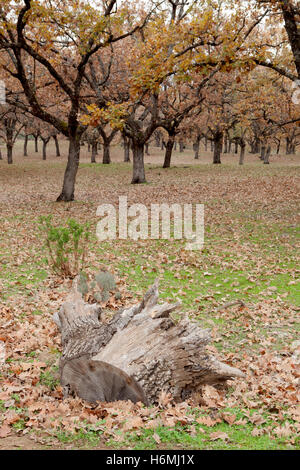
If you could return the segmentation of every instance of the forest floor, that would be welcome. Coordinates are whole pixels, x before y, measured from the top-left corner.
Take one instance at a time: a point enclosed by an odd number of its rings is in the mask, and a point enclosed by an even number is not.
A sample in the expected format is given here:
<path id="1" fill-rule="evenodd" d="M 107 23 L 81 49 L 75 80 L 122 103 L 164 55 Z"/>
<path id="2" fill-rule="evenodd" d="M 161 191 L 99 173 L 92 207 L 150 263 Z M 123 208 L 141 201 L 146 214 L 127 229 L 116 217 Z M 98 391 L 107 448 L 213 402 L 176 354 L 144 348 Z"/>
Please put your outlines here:
<path id="1" fill-rule="evenodd" d="M 147 184 L 131 185 L 131 165 L 122 163 L 122 148 L 113 147 L 111 165 L 90 164 L 87 150 L 84 146 L 76 186 L 76 201 L 71 203 L 54 203 L 60 191 L 66 159 L 55 157 L 52 143 L 46 161 L 32 151 L 33 143 L 29 144 L 29 158 L 21 155 L 22 142 L 17 142 L 15 164 L 8 166 L 6 160 L 0 161 L 0 343 L 5 344 L 6 360 L 0 367 L 0 449 L 282 449 L 299 449 L 300 414 L 299 403 L 300 352 L 299 225 L 299 156 L 272 156 L 270 165 L 262 165 L 257 156 L 247 155 L 245 166 L 239 167 L 237 155 L 222 155 L 222 165 L 213 166 L 211 153 L 201 150 L 199 162 L 194 160 L 189 148 L 182 154 L 175 152 L 171 169 L 162 170 L 163 151 L 152 146 L 145 159 Z M 70 287 L 70 280 L 60 278 L 51 272 L 42 236 L 38 228 L 38 216 L 52 214 L 54 223 L 62 224 L 69 218 L 92 223 L 86 270 L 89 274 L 104 268 L 114 275 L 122 295 L 120 299 L 111 296 L 104 308 L 116 310 L 137 301 L 158 276 L 162 299 L 170 301 L 179 298 L 183 305 L 180 311 L 212 331 L 212 341 L 208 349 L 223 361 L 245 372 L 247 378 L 230 381 L 226 388 L 202 387 L 201 396 L 175 405 L 170 397 L 162 396 L 158 405 L 149 408 L 124 402 L 99 404 L 96 409 L 78 399 L 63 400 L 58 378 L 58 364 L 60 352 L 60 335 L 51 318 L 65 299 Z M 205 204 L 205 244 L 202 251 L 185 250 L 185 240 L 113 240 L 100 243 L 96 238 L 97 208 L 102 203 L 113 203 L 117 208 L 119 196 L 128 196 L 128 205 L 142 203 L 149 207 L 153 203 Z M 231 300 L 241 300 L 245 305 L 226 306 Z M 66 155 L 66 141 L 62 145 L 62 154 Z"/>

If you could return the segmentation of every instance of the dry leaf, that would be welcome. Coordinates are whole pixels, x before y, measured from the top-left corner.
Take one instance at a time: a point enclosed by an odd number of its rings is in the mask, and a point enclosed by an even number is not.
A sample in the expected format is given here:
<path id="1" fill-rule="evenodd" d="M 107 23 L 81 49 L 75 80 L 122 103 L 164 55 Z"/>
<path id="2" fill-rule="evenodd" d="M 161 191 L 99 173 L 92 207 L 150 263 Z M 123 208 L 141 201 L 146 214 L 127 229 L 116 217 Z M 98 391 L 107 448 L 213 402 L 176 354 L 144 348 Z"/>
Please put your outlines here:
<path id="1" fill-rule="evenodd" d="M 230 423 L 230 425 L 234 423 L 236 419 L 236 415 L 232 415 L 227 413 L 223 413 L 222 416 L 225 422 L 226 421 L 229 425 Z"/>
<path id="2" fill-rule="evenodd" d="M 218 431 L 220 432 L 215 432 L 210 434 L 210 438 L 213 440 L 219 440 L 217 439 L 225 440 L 229 439 L 229 436 L 224 432 Z"/>
<path id="3" fill-rule="evenodd" d="M 203 416 L 196 419 L 196 421 L 197 423 L 205 425 L 209 427 L 211 427 L 218 423 L 219 421 L 211 419 L 209 416 Z"/>
<path id="4" fill-rule="evenodd" d="M 5 424 L 3 424 L 0 428 L 0 438 L 4 438 L 11 434 L 11 429 L 9 425 Z"/>

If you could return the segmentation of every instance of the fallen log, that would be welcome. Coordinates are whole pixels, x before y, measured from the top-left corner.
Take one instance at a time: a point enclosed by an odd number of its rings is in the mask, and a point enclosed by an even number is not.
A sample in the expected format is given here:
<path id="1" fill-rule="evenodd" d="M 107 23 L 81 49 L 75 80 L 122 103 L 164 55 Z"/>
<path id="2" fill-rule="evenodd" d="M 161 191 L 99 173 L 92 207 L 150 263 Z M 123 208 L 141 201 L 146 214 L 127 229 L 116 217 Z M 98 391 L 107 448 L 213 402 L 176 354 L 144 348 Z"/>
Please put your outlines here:
<path id="1" fill-rule="evenodd" d="M 140 303 L 124 309 L 115 314 L 111 320 L 106 322 L 101 322 L 101 309 L 99 305 L 86 303 L 78 289 L 78 279 L 75 278 L 71 292 L 57 314 L 52 317 L 61 331 L 62 343 L 62 354 L 60 362 L 61 381 L 67 396 L 68 386 L 72 376 L 73 386 L 80 380 L 80 386 L 74 387 L 81 398 L 90 396 L 87 389 L 91 386 L 88 369 L 88 364 L 92 361 L 101 361 L 120 369 L 142 387 L 149 402 L 156 403 L 162 391 L 170 393 L 176 401 L 182 401 L 204 384 L 217 384 L 236 377 L 244 377 L 243 372 L 220 361 L 207 352 L 206 347 L 211 339 L 209 330 L 200 328 L 198 324 L 185 317 L 176 323 L 169 315 L 180 307 L 180 303 L 158 303 L 158 281 L 149 289 Z M 75 362 L 72 366 L 73 373 L 70 373 L 70 362 L 80 358 L 80 371 L 74 372 Z M 99 402 L 103 397 L 99 391 Z"/>
<path id="2" fill-rule="evenodd" d="M 135 380 L 120 369 L 103 361 L 89 360 L 85 357 L 69 360 L 64 364 L 63 373 L 61 377 L 61 382 L 64 392 L 65 397 L 75 394 L 87 401 L 94 404 L 98 401 L 105 402 L 110 402 L 122 400 L 129 400 L 135 403 L 141 402 L 147 405 L 148 401 L 141 386 Z"/>

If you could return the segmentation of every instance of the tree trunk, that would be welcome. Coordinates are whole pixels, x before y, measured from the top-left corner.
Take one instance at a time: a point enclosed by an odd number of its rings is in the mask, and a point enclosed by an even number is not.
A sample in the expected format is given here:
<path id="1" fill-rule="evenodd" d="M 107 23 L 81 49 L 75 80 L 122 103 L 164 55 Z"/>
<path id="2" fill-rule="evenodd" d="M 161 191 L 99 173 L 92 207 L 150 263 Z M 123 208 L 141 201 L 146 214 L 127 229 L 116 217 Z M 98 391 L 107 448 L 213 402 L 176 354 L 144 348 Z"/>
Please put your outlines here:
<path id="1" fill-rule="evenodd" d="M 2 156 L 2 152 L 0 147 L 0 160 L 3 160 Z"/>
<path id="2" fill-rule="evenodd" d="M 205 138 L 205 152 L 207 152 L 208 148 L 207 149 L 208 145 L 208 140 L 206 136 Z"/>
<path id="3" fill-rule="evenodd" d="M 148 157 L 150 155 L 149 150 L 149 143 L 146 142 L 145 145 L 145 153 Z"/>
<path id="4" fill-rule="evenodd" d="M 124 162 L 130 162 L 130 143 L 129 139 L 125 136 L 123 136 L 124 155 Z"/>
<path id="5" fill-rule="evenodd" d="M 161 132 L 159 131 L 155 131 L 157 132 L 154 132 L 155 144 L 157 148 L 158 146 L 158 149 L 161 145 Z"/>
<path id="6" fill-rule="evenodd" d="M 193 145 L 194 154 L 194 158 L 197 159 L 199 159 L 199 151 L 201 139 L 201 136 L 197 136 L 197 138 Z"/>
<path id="7" fill-rule="evenodd" d="M 260 158 L 263 162 L 265 158 L 266 149 L 266 145 L 264 144 L 263 144 L 261 146 L 261 153 Z"/>
<path id="8" fill-rule="evenodd" d="M 105 323 L 101 322 L 101 308 L 96 304 L 86 304 L 78 290 L 78 277 L 73 282 L 73 289 L 66 301 L 57 313 L 53 315 L 53 319 L 59 328 L 62 336 L 62 355 L 60 361 L 60 375 L 65 397 L 73 390 L 81 398 L 93 401 L 103 401 L 103 387 L 109 385 L 98 380 L 91 397 L 91 371 L 96 371 L 105 364 L 107 370 L 110 366 L 121 377 L 126 373 L 144 390 L 148 404 L 157 402 L 161 392 L 170 393 L 176 401 L 183 401 L 204 384 L 218 384 L 237 377 L 242 378 L 246 376 L 239 370 L 219 361 L 206 350 L 211 338 L 209 330 L 200 328 L 198 324 L 185 318 L 175 323 L 169 314 L 179 308 L 181 304 L 158 304 L 158 281 L 150 288 L 140 303 L 116 313 L 111 320 Z M 111 388 L 107 395 L 112 396 Z M 120 390 L 116 390 L 117 396 Z"/>
<path id="9" fill-rule="evenodd" d="M 35 152 L 38 153 L 38 136 L 34 135 L 35 145 Z"/>
<path id="10" fill-rule="evenodd" d="M 237 154 L 238 154 L 238 141 L 235 141 L 234 144 L 235 144 L 235 148 L 234 153 Z"/>
<path id="11" fill-rule="evenodd" d="M 225 134 L 224 141 L 224 154 L 227 154 L 228 152 L 228 138 L 227 134 Z"/>
<path id="12" fill-rule="evenodd" d="M 181 139 L 179 142 L 179 149 L 180 153 L 183 153 L 184 151 L 184 143 Z"/>
<path id="13" fill-rule="evenodd" d="M 94 141 L 92 143 L 91 163 L 96 163 L 97 147 L 97 143 L 98 142 Z"/>
<path id="14" fill-rule="evenodd" d="M 47 156 L 46 149 L 47 149 L 47 145 L 50 139 L 51 138 L 46 138 L 46 139 L 41 137 L 43 143 L 42 158 L 44 160 L 46 160 Z"/>
<path id="15" fill-rule="evenodd" d="M 28 148 L 28 135 L 25 135 L 24 138 L 24 157 L 27 157 L 28 155 L 27 146 Z"/>
<path id="16" fill-rule="evenodd" d="M 256 149 L 255 153 L 259 154 L 261 151 L 261 144 L 262 146 L 260 139 L 257 139 L 256 145 Z"/>
<path id="17" fill-rule="evenodd" d="M 8 164 L 12 164 L 13 162 L 13 157 L 14 133 L 15 125 L 16 121 L 12 121 L 12 122 L 9 120 L 4 122 L 6 133 L 6 140 L 7 156 L 7 160 Z"/>
<path id="18" fill-rule="evenodd" d="M 269 161 L 271 150 L 271 146 L 269 145 L 266 150 L 264 157 L 264 164 L 268 164 L 270 163 Z"/>
<path id="19" fill-rule="evenodd" d="M 80 135 L 76 134 L 69 137 L 69 146 L 68 159 L 67 166 L 65 171 L 62 191 L 57 200 L 66 202 L 74 200 L 74 193 L 76 177 L 78 169 L 80 156 Z"/>
<path id="20" fill-rule="evenodd" d="M 60 151 L 59 143 L 57 135 L 54 135 L 53 138 L 55 142 L 56 150 L 56 156 L 59 157 L 61 156 Z"/>
<path id="21" fill-rule="evenodd" d="M 144 145 L 145 144 L 134 141 L 132 142 L 133 160 L 133 175 L 132 179 L 131 184 L 138 184 L 146 182 L 145 174 L 144 161 Z"/>
<path id="22" fill-rule="evenodd" d="M 292 2 L 285 0 L 280 2 L 279 2 L 282 12 L 284 21 L 284 25 L 286 30 L 293 55 L 298 77 L 300 80 L 300 38 L 299 25 L 299 2 Z"/>
<path id="23" fill-rule="evenodd" d="M 288 136 L 286 139 L 286 154 L 288 155 L 295 154 L 295 146 L 293 137 L 289 138 Z"/>
<path id="24" fill-rule="evenodd" d="M 244 141 L 241 141 L 240 146 L 240 152 L 239 165 L 243 165 L 244 163 L 245 153 L 246 145 Z"/>
<path id="25" fill-rule="evenodd" d="M 214 149 L 213 160 L 213 164 L 221 164 L 221 157 L 223 138 L 223 133 L 221 132 L 217 132 L 214 138 Z"/>
<path id="26" fill-rule="evenodd" d="M 261 149 L 260 148 L 260 140 L 258 138 L 254 138 L 254 140 L 252 140 L 250 144 L 251 148 L 251 149 L 250 153 L 252 154 L 256 154 L 260 153 Z"/>
<path id="27" fill-rule="evenodd" d="M 104 141 L 103 144 L 103 159 L 102 163 L 105 164 L 109 164 L 111 163 L 110 152 L 110 142 Z"/>
<path id="28" fill-rule="evenodd" d="M 169 135 L 169 138 L 167 143 L 166 146 L 165 156 L 164 161 L 163 168 L 170 168 L 171 159 L 172 155 L 173 147 L 174 147 L 175 135 Z"/>
<path id="29" fill-rule="evenodd" d="M 13 162 L 13 144 L 11 142 L 7 142 L 6 146 L 7 148 L 7 160 L 8 164 L 12 164 Z"/>

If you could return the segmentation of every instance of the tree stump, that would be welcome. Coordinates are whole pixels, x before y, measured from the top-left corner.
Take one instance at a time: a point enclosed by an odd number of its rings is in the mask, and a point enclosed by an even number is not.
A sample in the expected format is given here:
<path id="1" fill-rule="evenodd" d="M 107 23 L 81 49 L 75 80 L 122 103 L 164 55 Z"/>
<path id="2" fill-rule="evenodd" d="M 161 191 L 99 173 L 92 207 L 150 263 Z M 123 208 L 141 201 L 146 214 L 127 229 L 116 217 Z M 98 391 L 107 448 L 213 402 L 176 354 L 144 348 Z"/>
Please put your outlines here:
<path id="1" fill-rule="evenodd" d="M 206 351 L 206 347 L 210 341 L 210 330 L 200 328 L 196 322 L 191 321 L 186 317 L 175 323 L 170 314 L 179 308 L 181 304 L 158 303 L 158 281 L 149 289 L 140 303 L 124 309 L 115 314 L 111 320 L 105 323 L 101 321 L 101 307 L 97 304 L 87 304 L 78 290 L 78 278 L 73 281 L 72 291 L 58 312 L 53 317 L 61 332 L 63 349 L 60 364 L 61 382 L 65 388 L 65 393 L 68 393 L 67 383 L 70 378 L 70 361 L 80 358 L 86 362 L 86 370 L 83 365 L 76 375 L 81 385 L 75 388 L 78 395 L 82 398 L 89 397 L 88 391 L 83 389 L 86 377 L 86 389 L 92 386 L 88 371 L 88 362 L 98 361 L 110 364 L 119 369 L 132 378 L 144 391 L 149 403 L 156 403 L 162 391 L 171 393 L 175 401 L 182 401 L 204 384 L 217 384 L 236 377 L 245 377 L 241 371 L 219 361 Z M 103 393 L 99 391 L 99 402 L 103 398 Z"/>

